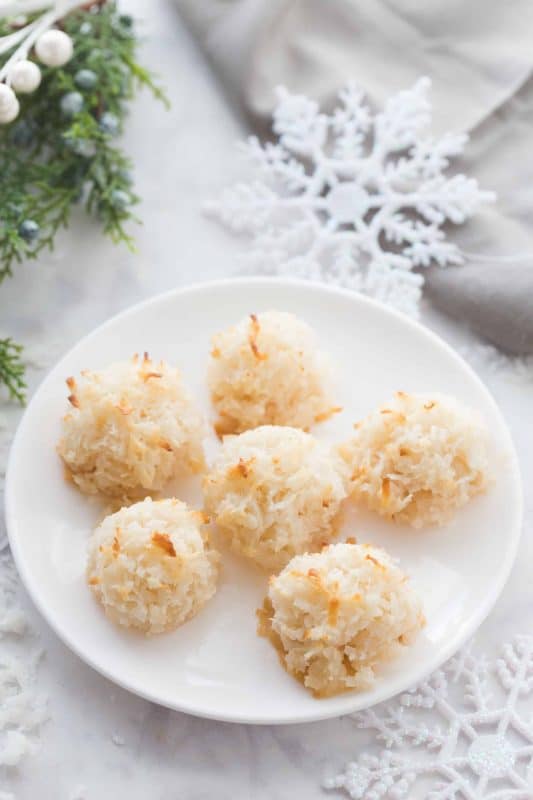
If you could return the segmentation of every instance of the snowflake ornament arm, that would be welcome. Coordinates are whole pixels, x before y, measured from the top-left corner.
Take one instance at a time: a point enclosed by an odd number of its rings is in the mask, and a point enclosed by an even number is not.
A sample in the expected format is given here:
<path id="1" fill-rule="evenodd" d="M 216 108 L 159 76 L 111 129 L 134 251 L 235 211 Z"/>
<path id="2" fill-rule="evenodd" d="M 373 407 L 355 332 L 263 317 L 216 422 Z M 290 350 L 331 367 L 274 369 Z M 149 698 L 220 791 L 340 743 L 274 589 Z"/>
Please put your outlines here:
<path id="1" fill-rule="evenodd" d="M 439 726 L 430 726 L 425 723 L 411 722 L 404 717 L 404 708 L 400 706 L 388 708 L 383 715 L 379 715 L 372 709 L 360 713 L 357 722 L 358 728 L 371 729 L 375 731 L 377 739 L 383 742 L 388 749 L 394 746 L 402 746 L 408 742 L 415 746 L 423 746 L 430 750 L 440 749 L 447 741 Z"/>
<path id="2" fill-rule="evenodd" d="M 321 112 L 317 103 L 302 95 L 293 95 L 283 88 L 277 89 L 278 103 L 273 116 L 273 130 L 279 141 L 262 145 L 254 136 L 241 147 L 258 177 L 252 183 L 241 183 L 223 192 L 219 200 L 208 207 L 208 211 L 234 232 L 245 235 L 252 241 L 248 259 L 252 270 L 322 280 L 360 290 L 416 316 L 423 280 L 420 269 L 434 263 L 443 266 L 464 262 L 458 246 L 446 241 L 442 226 L 447 222 L 460 225 L 473 215 L 482 203 L 494 201 L 494 193 L 480 190 L 475 180 L 459 174 L 449 177 L 444 174 L 453 158 L 461 153 L 468 138 L 463 134 L 447 134 L 436 140 L 428 136 L 432 110 L 428 98 L 430 80 L 422 77 L 413 87 L 390 98 L 382 111 L 373 116 L 362 91 L 353 84 L 339 92 L 339 107 L 330 115 Z"/>
<path id="3" fill-rule="evenodd" d="M 531 800 L 533 796 L 533 719 L 531 715 L 531 696 L 533 692 L 533 637 L 521 636 L 503 647 L 502 655 L 491 664 L 483 657 L 473 655 L 468 646 L 422 684 L 388 703 L 354 715 L 357 726 L 374 732 L 376 740 L 386 745 L 377 756 L 362 753 L 358 760 L 348 763 L 341 774 L 325 781 L 325 788 L 341 790 L 353 800 L 413 800 L 416 796 L 430 800 Z"/>

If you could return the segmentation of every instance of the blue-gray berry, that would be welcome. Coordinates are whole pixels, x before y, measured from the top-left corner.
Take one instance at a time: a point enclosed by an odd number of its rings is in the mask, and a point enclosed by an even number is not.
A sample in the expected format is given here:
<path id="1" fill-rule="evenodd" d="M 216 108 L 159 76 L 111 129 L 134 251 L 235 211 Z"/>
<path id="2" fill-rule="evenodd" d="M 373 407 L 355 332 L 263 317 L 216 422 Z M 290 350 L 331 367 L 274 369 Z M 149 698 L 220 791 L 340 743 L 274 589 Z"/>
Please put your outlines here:
<path id="1" fill-rule="evenodd" d="M 114 207 L 119 210 L 124 210 L 131 202 L 131 198 L 126 192 L 122 190 L 116 189 L 111 194 L 111 202 Z"/>
<path id="2" fill-rule="evenodd" d="M 132 35 L 133 23 L 133 18 L 129 15 L 121 15 L 117 18 L 113 19 L 112 24 L 115 31 L 125 37 L 128 37 Z"/>
<path id="3" fill-rule="evenodd" d="M 13 144 L 18 147 L 26 147 L 30 145 L 34 138 L 34 128 L 25 120 L 21 120 L 12 127 L 10 137 Z"/>
<path id="4" fill-rule="evenodd" d="M 74 81 L 78 87 L 84 90 L 89 90 L 95 87 L 97 80 L 97 76 L 95 72 L 89 69 L 82 69 L 77 71 L 74 77 Z"/>
<path id="5" fill-rule="evenodd" d="M 93 28 L 92 24 L 88 21 L 84 21 L 80 27 L 79 30 L 80 34 L 85 35 L 87 35 L 91 33 Z"/>
<path id="6" fill-rule="evenodd" d="M 28 219 L 22 222 L 19 227 L 18 230 L 19 235 L 28 243 L 35 241 L 39 237 L 40 229 L 39 225 L 34 220 Z"/>
<path id="7" fill-rule="evenodd" d="M 70 117 L 74 116 L 82 110 L 84 103 L 83 97 L 79 92 L 74 91 L 64 94 L 60 101 L 60 107 L 63 114 Z"/>
<path id="8" fill-rule="evenodd" d="M 96 146 L 94 142 L 88 139 L 67 139 L 67 145 L 72 152 L 85 158 L 92 158 L 96 152 Z"/>
<path id="9" fill-rule="evenodd" d="M 112 136 L 114 136 L 118 133 L 119 129 L 119 121 L 115 114 L 110 112 L 106 112 L 102 114 L 100 120 L 99 125 L 102 131 Z"/>

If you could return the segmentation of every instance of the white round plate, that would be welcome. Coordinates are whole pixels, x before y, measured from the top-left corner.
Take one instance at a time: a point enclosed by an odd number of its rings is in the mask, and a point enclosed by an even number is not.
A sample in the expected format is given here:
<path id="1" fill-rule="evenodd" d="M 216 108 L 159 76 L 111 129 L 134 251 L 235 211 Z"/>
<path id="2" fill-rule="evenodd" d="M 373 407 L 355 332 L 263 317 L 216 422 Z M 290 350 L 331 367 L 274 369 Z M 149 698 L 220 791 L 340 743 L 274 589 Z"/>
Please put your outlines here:
<path id="1" fill-rule="evenodd" d="M 11 546 L 21 576 L 35 604 L 58 635 L 79 656 L 111 680 L 148 699 L 174 709 L 221 720 L 252 723 L 293 723 L 333 717 L 367 707 L 410 687 L 447 659 L 474 631 L 495 603 L 511 568 L 519 541 L 522 499 L 517 463 L 509 433 L 492 397 L 467 365 L 435 335 L 407 318 L 357 294 L 302 282 L 258 278 L 226 281 L 197 286 L 156 297 L 115 317 L 77 344 L 47 376 L 27 408 L 12 447 L 6 484 L 6 515 Z M 334 442 L 350 435 L 353 422 L 398 391 L 447 392 L 483 414 L 491 434 L 497 480 L 487 494 L 474 500 L 444 528 L 421 531 L 395 526 L 365 512 L 351 515 L 342 532 L 385 547 L 402 562 L 423 599 L 427 625 L 415 644 L 382 670 L 372 690 L 316 700 L 282 669 L 272 645 L 257 635 L 255 611 L 263 602 L 267 576 L 224 551 L 224 571 L 216 596 L 197 617 L 173 633 L 148 638 L 114 627 L 94 600 L 84 580 L 86 541 L 101 511 L 65 481 L 56 448 L 66 404 L 65 379 L 85 368 L 98 368 L 143 350 L 180 367 L 207 415 L 212 415 L 204 379 L 211 335 L 248 314 L 270 309 L 290 311 L 310 323 L 338 368 L 336 400 L 345 411 L 315 430 L 318 436 Z M 201 503 L 198 478 L 176 488 L 177 495 L 190 502 Z M 213 434 L 205 443 L 210 458 L 219 446 Z"/>

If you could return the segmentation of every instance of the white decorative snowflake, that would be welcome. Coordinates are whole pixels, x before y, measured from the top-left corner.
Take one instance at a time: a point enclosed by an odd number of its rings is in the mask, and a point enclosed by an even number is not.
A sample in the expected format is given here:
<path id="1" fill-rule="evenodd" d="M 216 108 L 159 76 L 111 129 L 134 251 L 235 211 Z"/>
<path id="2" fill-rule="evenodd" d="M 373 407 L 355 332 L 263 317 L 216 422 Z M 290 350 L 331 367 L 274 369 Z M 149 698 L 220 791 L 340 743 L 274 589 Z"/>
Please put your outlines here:
<path id="1" fill-rule="evenodd" d="M 503 647 L 502 656 L 490 664 L 483 658 L 473 656 L 469 647 L 423 683 L 395 700 L 354 716 L 358 727 L 375 731 L 376 738 L 386 745 L 378 756 L 362 755 L 357 762 L 349 763 L 342 774 L 326 781 L 325 788 L 343 790 L 354 800 L 396 800 L 419 797 L 429 800 L 533 800 L 533 637 L 521 636 Z"/>
<path id="2" fill-rule="evenodd" d="M 419 268 L 435 263 L 442 265 L 462 263 L 463 258 L 457 246 L 446 241 L 442 227 L 445 222 L 464 223 L 478 208 L 481 203 L 494 200 L 494 193 L 480 190 L 476 181 L 463 175 L 444 176 L 451 157 L 461 154 L 468 137 L 464 134 L 447 134 L 438 139 L 430 138 L 431 108 L 428 98 L 430 80 L 422 77 L 412 88 L 390 97 L 382 112 L 372 115 L 363 92 L 352 84 L 339 93 L 340 106 L 330 115 L 321 112 L 317 103 L 302 95 L 291 95 L 284 87 L 277 90 L 279 102 L 273 116 L 273 128 L 279 142 L 262 144 L 253 136 L 242 147 L 257 171 L 257 180 L 232 187 L 206 209 L 233 231 L 249 236 L 252 246 L 247 258 L 255 271 L 277 273 L 335 283 L 364 292 L 415 315 L 423 281 Z"/>

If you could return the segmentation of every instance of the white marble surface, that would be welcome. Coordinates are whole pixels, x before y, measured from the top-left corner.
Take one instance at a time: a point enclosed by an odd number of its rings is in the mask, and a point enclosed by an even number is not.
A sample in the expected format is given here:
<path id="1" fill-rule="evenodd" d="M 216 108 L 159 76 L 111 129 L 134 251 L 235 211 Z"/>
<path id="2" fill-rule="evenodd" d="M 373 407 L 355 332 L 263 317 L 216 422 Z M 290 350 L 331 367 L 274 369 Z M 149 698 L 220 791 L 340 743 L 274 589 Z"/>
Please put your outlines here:
<path id="1" fill-rule="evenodd" d="M 212 74 L 181 24 L 170 0 L 152 0 L 145 26 L 144 60 L 159 72 L 173 103 L 168 113 L 145 93 L 133 109 L 124 144 L 135 160 L 143 226 L 135 231 L 139 251 L 134 255 L 111 245 L 81 216 L 62 237 L 55 252 L 30 265 L 19 267 L 13 280 L 3 286 L 0 295 L 0 325 L 42 353 L 40 360 L 48 363 L 104 319 L 140 299 L 178 285 L 234 274 L 239 270 L 237 255 L 242 245 L 200 215 L 200 205 L 235 176 L 238 170 L 234 142 L 244 132 L 241 122 L 231 114 Z M 21 593 L 33 626 L 47 652 L 39 673 L 39 689 L 49 694 L 51 720 L 43 729 L 39 751 L 25 759 L 19 769 L 0 774 L 0 790 L 13 792 L 18 800 L 106 800 L 120 795 L 132 800 L 246 800 L 314 799 L 325 796 L 319 783 L 370 744 L 371 737 L 357 730 L 350 719 L 287 727 L 250 727 L 205 721 L 162 709 L 122 691 L 87 667 L 57 640 Z M 518 449 L 526 488 L 533 479 L 533 381 L 514 380 L 510 369 L 494 370 L 467 330 L 425 308 L 423 320 L 460 349 L 474 350 L 473 364 L 493 392 L 511 428 Z M 478 646 L 489 651 L 516 632 L 530 632 L 533 607 L 531 580 L 533 501 L 526 490 L 526 523 L 518 560 L 506 589 L 479 633 Z M 132 0 L 126 5 L 146 16 L 148 4 Z M 31 371 L 33 384 L 40 378 L 39 368 Z M 14 427 L 18 412 L 7 412 Z"/>

